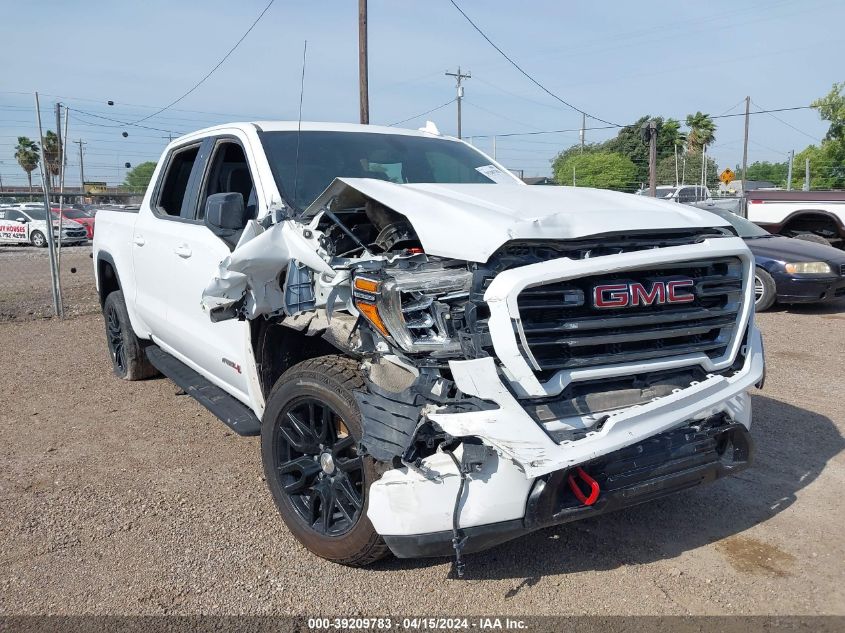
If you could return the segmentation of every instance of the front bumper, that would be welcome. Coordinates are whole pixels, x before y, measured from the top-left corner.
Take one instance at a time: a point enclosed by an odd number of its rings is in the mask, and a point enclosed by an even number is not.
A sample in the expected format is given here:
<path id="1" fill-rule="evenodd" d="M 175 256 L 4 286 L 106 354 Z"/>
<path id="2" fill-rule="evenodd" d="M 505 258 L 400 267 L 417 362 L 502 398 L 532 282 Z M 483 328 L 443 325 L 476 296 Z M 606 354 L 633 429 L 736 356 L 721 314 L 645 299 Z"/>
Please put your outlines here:
<path id="1" fill-rule="evenodd" d="M 747 390 L 764 379 L 763 339 L 752 321 L 742 347 L 745 360 L 741 368 L 728 374 L 709 374 L 707 378 L 647 403 L 622 409 L 606 417 L 600 429 L 588 433 L 584 438 L 557 443 L 526 412 L 502 382 L 492 358 L 450 362 L 455 383 L 463 393 L 496 403 L 496 409 L 458 413 L 428 413 L 428 417 L 453 437 L 479 437 L 492 454 L 479 471 L 468 475 L 467 489 L 459 504 L 459 527 L 470 539 L 466 551 L 477 551 L 535 529 L 631 505 L 724 476 L 747 466 L 748 458 L 738 459 L 736 464 L 713 458 L 700 462 L 680 460 L 667 453 L 663 464 L 632 489 L 606 489 L 603 501 L 590 508 L 564 509 L 563 514 L 536 513 L 531 504 L 540 481 L 556 490 L 554 482 L 579 464 L 586 468 L 654 439 L 720 416 L 732 423 L 731 432 L 743 438 L 750 456 L 750 441 L 747 434 L 751 421 L 751 402 Z M 368 516 L 376 529 L 398 556 L 421 556 L 441 554 L 444 534 L 450 544 L 454 503 L 461 483 L 459 473 L 448 455 L 437 453 L 422 460 L 419 468 L 392 469 L 371 485 Z"/>
<path id="2" fill-rule="evenodd" d="M 457 504 L 457 526 L 469 539 L 466 551 L 482 549 L 531 530 L 630 505 L 729 474 L 748 465 L 747 455 L 726 463 L 715 449 L 708 449 L 707 458 L 664 451 L 638 481 L 628 478 L 624 486 L 609 482 L 600 502 L 589 508 L 555 506 L 563 498 L 559 483 L 577 466 L 603 473 L 601 464 L 678 432 L 683 437 L 712 419 L 728 420 L 737 441 L 750 449 L 751 401 L 747 391 L 764 379 L 763 341 L 753 319 L 753 260 L 740 238 L 720 238 L 690 245 L 644 250 L 577 260 L 560 258 L 499 272 L 485 291 L 484 299 L 490 310 L 489 327 L 496 357 L 449 361 L 450 377 L 460 394 L 485 401 L 489 406 L 459 410 L 428 404 L 421 414 L 453 438 L 478 438 L 491 453 L 478 470 L 468 473 L 466 488 Z M 720 357 L 694 353 L 562 370 L 542 382 L 520 351 L 514 326 L 520 315 L 516 299 L 525 287 L 592 275 L 711 257 L 738 258 L 743 265 L 742 298 L 731 340 Z M 451 545 L 454 512 L 462 478 L 448 454 L 434 453 L 411 466 L 390 470 L 370 486 L 368 518 L 398 556 L 422 556 L 442 553 L 443 538 Z M 590 411 L 538 422 L 526 409 L 532 401 L 559 395 L 572 383 L 593 382 L 694 368 L 701 370 L 696 380 L 692 377 L 650 399 L 612 410 Z M 578 433 L 559 432 L 577 428 Z M 460 458 L 461 446 L 454 453 Z"/>
<path id="3" fill-rule="evenodd" d="M 784 274 L 774 274 L 777 293 L 777 301 L 784 303 L 807 303 L 827 301 L 839 297 L 845 296 L 845 277 L 832 276 L 828 277 L 797 277 Z"/>
<path id="4" fill-rule="evenodd" d="M 587 506 L 577 500 L 569 487 L 567 470 L 557 471 L 534 482 L 527 499 L 523 518 L 461 529 L 462 536 L 466 538 L 463 553 L 477 552 L 545 527 L 566 523 L 637 505 L 744 470 L 751 464 L 753 445 L 749 433 L 744 425 L 726 423 L 723 416 L 715 416 L 716 420 L 667 432 L 608 455 L 583 467 L 599 483 L 602 492 L 595 504 Z M 446 556 L 454 553 L 451 529 L 437 532 L 411 535 L 384 535 L 385 541 L 396 556 L 403 558 Z"/>

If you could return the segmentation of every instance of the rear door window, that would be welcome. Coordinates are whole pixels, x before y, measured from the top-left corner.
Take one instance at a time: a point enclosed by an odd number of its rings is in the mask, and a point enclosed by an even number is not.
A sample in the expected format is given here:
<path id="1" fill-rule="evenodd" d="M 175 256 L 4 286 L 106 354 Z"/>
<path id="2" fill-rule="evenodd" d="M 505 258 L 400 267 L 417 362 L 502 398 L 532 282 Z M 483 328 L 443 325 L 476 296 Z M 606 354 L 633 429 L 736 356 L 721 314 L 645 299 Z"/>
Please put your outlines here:
<path id="1" fill-rule="evenodd" d="M 158 191 L 157 201 L 155 207 L 159 214 L 176 217 L 180 216 L 185 199 L 191 175 L 198 157 L 200 144 L 190 147 L 177 149 L 170 155 L 161 186 Z"/>

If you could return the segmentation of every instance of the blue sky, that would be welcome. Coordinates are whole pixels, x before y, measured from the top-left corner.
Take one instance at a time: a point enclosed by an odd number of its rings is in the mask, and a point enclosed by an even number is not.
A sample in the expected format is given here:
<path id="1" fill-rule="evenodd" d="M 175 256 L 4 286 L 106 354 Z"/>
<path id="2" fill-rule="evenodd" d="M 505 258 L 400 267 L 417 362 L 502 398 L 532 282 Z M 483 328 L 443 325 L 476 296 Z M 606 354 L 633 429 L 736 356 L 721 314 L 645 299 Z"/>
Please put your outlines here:
<path id="1" fill-rule="evenodd" d="M 547 87 L 575 105 L 606 120 L 625 124 L 647 114 L 682 118 L 698 109 L 713 115 L 741 112 L 745 95 L 764 108 L 803 106 L 829 91 L 833 81 L 843 81 L 845 5 L 841 0 L 767 0 L 694 2 L 679 0 L 582 2 L 459 0 L 459 4 L 500 47 Z M 46 126 L 54 128 L 53 104 L 57 99 L 77 110 L 132 122 L 178 97 L 218 62 L 265 6 L 268 0 L 148 0 L 144 2 L 29 0 L 3 0 L 3 61 L 0 85 L 0 175 L 6 184 L 27 182 L 12 153 L 17 135 L 36 137 L 32 92 L 40 91 Z M 454 80 L 442 74 L 459 66 L 473 73 L 465 88 L 463 136 L 579 128 L 582 116 L 555 101 L 523 77 L 478 35 L 447 0 L 369 0 L 371 122 L 392 123 L 440 105 L 454 97 Z M 226 121 L 256 118 L 296 119 L 303 39 L 309 43 L 303 118 L 313 120 L 358 121 L 356 0 L 299 2 L 277 0 L 259 24 L 221 68 L 187 99 L 143 124 L 178 133 Z M 157 159 L 169 132 L 121 126 L 72 111 L 69 138 L 86 140 L 86 180 L 123 181 L 125 164 Z M 749 160 L 783 160 L 790 148 L 797 151 L 821 138 L 827 129 L 814 110 L 752 116 Z M 527 175 L 546 175 L 554 153 L 578 141 L 578 132 L 499 138 L 496 158 Z M 720 119 L 712 154 L 723 168 L 740 162 L 742 150 L 742 117 Z M 455 104 L 404 125 L 417 128 L 432 118 L 444 133 L 455 133 Z M 68 183 L 78 184 L 78 157 L 69 160 Z M 614 134 L 610 129 L 587 132 L 587 141 L 603 140 Z M 476 145 L 491 153 L 491 138 L 474 138 Z"/>

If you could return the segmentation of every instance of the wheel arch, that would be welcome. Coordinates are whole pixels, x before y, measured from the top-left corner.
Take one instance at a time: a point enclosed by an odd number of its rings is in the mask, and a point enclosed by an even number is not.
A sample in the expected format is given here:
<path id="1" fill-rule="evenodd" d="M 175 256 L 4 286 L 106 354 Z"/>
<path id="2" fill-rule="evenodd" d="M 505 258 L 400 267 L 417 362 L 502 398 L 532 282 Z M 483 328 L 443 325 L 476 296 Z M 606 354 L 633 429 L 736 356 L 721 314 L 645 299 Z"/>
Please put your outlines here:
<path id="1" fill-rule="evenodd" d="M 840 218 L 835 214 L 823 209 L 816 209 L 810 208 L 795 211 L 789 214 L 781 224 L 777 232 L 782 234 L 793 231 L 806 232 L 814 232 L 809 227 L 803 230 L 796 228 L 796 225 L 801 225 L 805 223 L 806 228 L 814 224 L 832 228 L 837 237 L 841 238 L 845 236 L 845 226 Z"/>
<path id="2" fill-rule="evenodd" d="M 259 384 L 263 395 L 266 400 L 279 377 L 291 367 L 303 361 L 322 356 L 346 353 L 319 336 L 307 336 L 304 331 L 298 331 L 275 322 L 259 319 L 250 321 L 250 335 Z"/>
<path id="3" fill-rule="evenodd" d="M 122 289 L 116 265 L 112 256 L 107 252 L 101 251 L 97 254 L 96 271 L 97 288 L 101 308 L 103 307 L 106 298 L 111 292 Z"/>

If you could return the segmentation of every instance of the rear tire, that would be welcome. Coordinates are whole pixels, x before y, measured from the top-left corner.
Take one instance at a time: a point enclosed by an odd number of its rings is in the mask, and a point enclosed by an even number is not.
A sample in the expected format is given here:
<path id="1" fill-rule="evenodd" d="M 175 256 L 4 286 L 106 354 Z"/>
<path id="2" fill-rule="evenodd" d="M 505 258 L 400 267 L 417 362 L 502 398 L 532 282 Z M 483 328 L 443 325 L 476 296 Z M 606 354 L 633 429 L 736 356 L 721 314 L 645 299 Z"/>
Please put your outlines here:
<path id="1" fill-rule="evenodd" d="M 262 422 L 261 449 L 266 480 L 282 518 L 290 531 L 312 553 L 334 562 L 357 567 L 368 565 L 386 556 L 389 550 L 367 517 L 369 486 L 382 475 L 374 459 L 357 453 L 357 445 L 362 433 L 361 416 L 352 392 L 365 386 L 357 362 L 342 356 L 324 356 L 300 362 L 281 375 L 270 393 Z"/>
<path id="2" fill-rule="evenodd" d="M 776 284 L 771 275 L 760 267 L 755 267 L 754 287 L 755 293 L 755 312 L 762 312 L 772 307 L 776 300 L 777 296 Z"/>
<path id="3" fill-rule="evenodd" d="M 794 240 L 795 239 L 822 244 L 827 246 L 831 246 L 831 242 L 827 239 L 819 235 L 812 233 L 800 233 L 794 236 Z"/>
<path id="4" fill-rule="evenodd" d="M 105 323 L 108 349 L 115 375 L 122 379 L 130 381 L 145 379 L 156 375 L 157 371 L 147 359 L 143 345 L 133 331 L 121 290 L 115 290 L 108 295 L 103 306 L 103 312 Z"/>
<path id="5" fill-rule="evenodd" d="M 30 235 L 30 241 L 33 246 L 40 248 L 47 247 L 47 240 L 44 234 L 40 231 L 35 230 Z"/>

